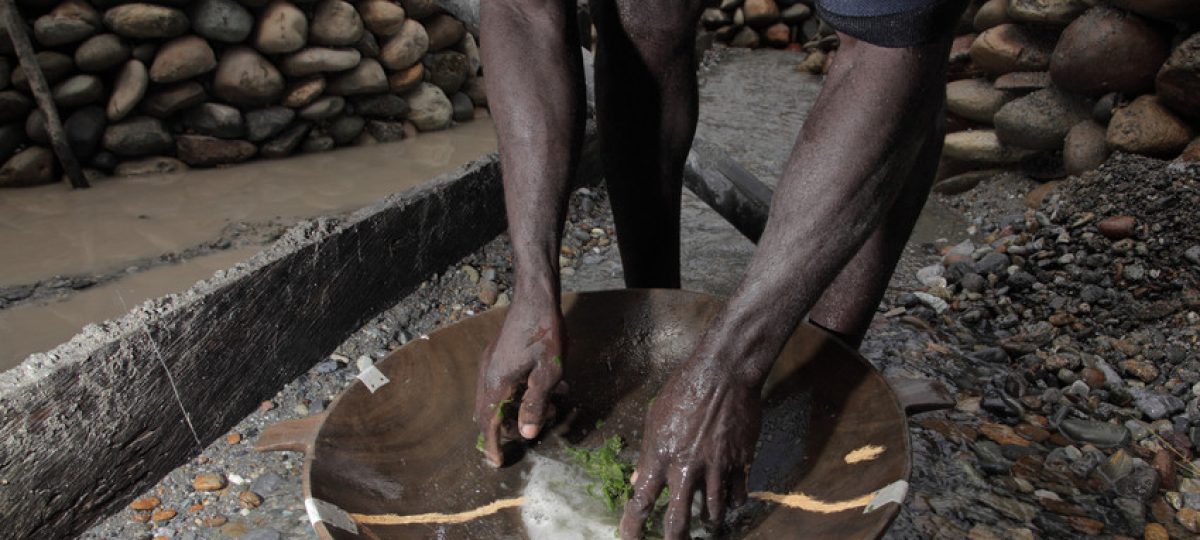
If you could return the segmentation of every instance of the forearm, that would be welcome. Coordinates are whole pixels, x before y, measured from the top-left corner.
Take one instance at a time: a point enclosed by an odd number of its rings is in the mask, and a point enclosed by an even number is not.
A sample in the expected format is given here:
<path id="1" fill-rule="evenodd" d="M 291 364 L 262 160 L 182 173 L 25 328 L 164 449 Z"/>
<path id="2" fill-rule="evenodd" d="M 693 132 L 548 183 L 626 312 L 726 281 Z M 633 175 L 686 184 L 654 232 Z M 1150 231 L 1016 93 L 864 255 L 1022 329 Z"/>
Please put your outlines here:
<path id="1" fill-rule="evenodd" d="M 798 139 L 773 200 L 767 226 L 740 286 L 710 329 L 710 342 L 739 349 L 718 352 L 717 356 L 738 364 L 738 374 L 760 384 L 795 327 L 877 226 L 897 196 L 923 142 L 934 134 L 943 99 L 945 43 L 908 49 L 884 49 L 847 39 Z"/>
<path id="2" fill-rule="evenodd" d="M 575 3 L 561 0 L 490 0 L 481 3 L 481 53 L 487 69 L 486 82 L 498 139 L 509 228 L 514 257 L 516 301 L 557 306 L 559 296 L 558 253 L 570 181 L 576 166 L 582 139 L 585 109 L 581 58 L 575 19 Z"/>

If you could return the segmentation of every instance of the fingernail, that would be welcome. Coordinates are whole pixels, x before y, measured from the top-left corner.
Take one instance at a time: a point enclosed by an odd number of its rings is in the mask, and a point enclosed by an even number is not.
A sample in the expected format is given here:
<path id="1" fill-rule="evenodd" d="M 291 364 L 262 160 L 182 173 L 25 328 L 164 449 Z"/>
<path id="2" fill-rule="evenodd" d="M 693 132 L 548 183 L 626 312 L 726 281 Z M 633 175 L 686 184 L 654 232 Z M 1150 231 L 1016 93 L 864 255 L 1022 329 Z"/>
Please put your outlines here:
<path id="1" fill-rule="evenodd" d="M 534 424 L 525 424 L 521 426 L 520 431 L 523 437 L 530 439 L 536 437 L 538 434 L 538 426 Z"/>
<path id="2" fill-rule="evenodd" d="M 630 483 L 636 483 L 638 476 L 638 472 L 635 470 L 631 475 L 630 479 Z"/>

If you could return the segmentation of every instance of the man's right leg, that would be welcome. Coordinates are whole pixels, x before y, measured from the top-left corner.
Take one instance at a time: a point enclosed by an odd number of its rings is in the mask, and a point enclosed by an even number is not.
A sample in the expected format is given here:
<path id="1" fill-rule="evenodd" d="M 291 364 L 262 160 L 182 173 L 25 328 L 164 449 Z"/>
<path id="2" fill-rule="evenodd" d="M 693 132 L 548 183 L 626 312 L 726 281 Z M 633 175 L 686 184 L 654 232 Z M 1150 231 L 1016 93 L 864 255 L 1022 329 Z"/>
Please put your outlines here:
<path id="1" fill-rule="evenodd" d="M 598 34 L 596 54 L 596 105 L 599 131 L 604 152 L 604 170 L 613 209 L 626 285 L 634 288 L 680 287 L 680 202 L 683 169 L 696 127 L 698 100 L 695 59 L 695 30 L 702 5 L 699 0 L 592 0 L 592 11 Z"/>

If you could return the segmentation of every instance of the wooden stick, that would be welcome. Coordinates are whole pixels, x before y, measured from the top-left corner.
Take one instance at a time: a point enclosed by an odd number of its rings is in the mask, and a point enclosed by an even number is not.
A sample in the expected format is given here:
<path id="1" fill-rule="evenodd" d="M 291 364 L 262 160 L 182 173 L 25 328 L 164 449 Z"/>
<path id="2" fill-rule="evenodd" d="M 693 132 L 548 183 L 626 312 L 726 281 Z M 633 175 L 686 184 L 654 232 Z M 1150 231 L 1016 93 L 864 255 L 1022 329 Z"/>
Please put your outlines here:
<path id="1" fill-rule="evenodd" d="M 35 55 L 33 47 L 13 0 L 0 0 L 0 23 L 6 27 L 14 49 L 29 83 L 31 91 L 39 107 L 46 116 L 47 129 L 53 148 L 74 188 L 86 188 L 90 187 L 69 144 L 49 87 Z"/>

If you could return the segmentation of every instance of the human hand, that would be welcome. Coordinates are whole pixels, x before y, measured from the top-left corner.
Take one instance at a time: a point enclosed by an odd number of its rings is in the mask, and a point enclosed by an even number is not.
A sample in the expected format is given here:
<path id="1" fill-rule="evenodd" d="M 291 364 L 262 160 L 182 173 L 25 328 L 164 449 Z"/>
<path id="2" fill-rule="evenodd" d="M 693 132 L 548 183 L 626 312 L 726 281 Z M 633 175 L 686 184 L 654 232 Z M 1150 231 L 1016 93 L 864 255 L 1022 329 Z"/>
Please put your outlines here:
<path id="1" fill-rule="evenodd" d="M 564 319 L 557 304 L 537 305 L 525 302 L 514 302 L 495 341 L 485 351 L 477 377 L 475 420 L 482 434 L 482 449 L 490 463 L 497 468 L 503 465 L 502 443 L 520 436 L 530 440 L 538 436 L 543 423 L 554 417 L 553 407 L 549 402 L 551 393 L 565 391 L 565 384 L 561 381 L 566 339 Z"/>
<path id="2" fill-rule="evenodd" d="M 728 365 L 732 363 L 729 358 L 718 358 L 702 353 L 703 347 L 674 373 L 655 398 L 647 415 L 639 460 L 633 479 L 634 493 L 626 505 L 620 527 L 621 538 L 628 540 L 640 538 L 647 520 L 664 485 L 669 487 L 670 498 L 663 520 L 663 535 L 667 540 L 687 538 L 693 493 L 700 489 L 703 499 L 701 519 L 710 524 L 722 523 L 727 505 L 738 506 L 745 501 L 747 476 L 760 430 L 761 411 L 760 386 L 734 374 Z"/>

